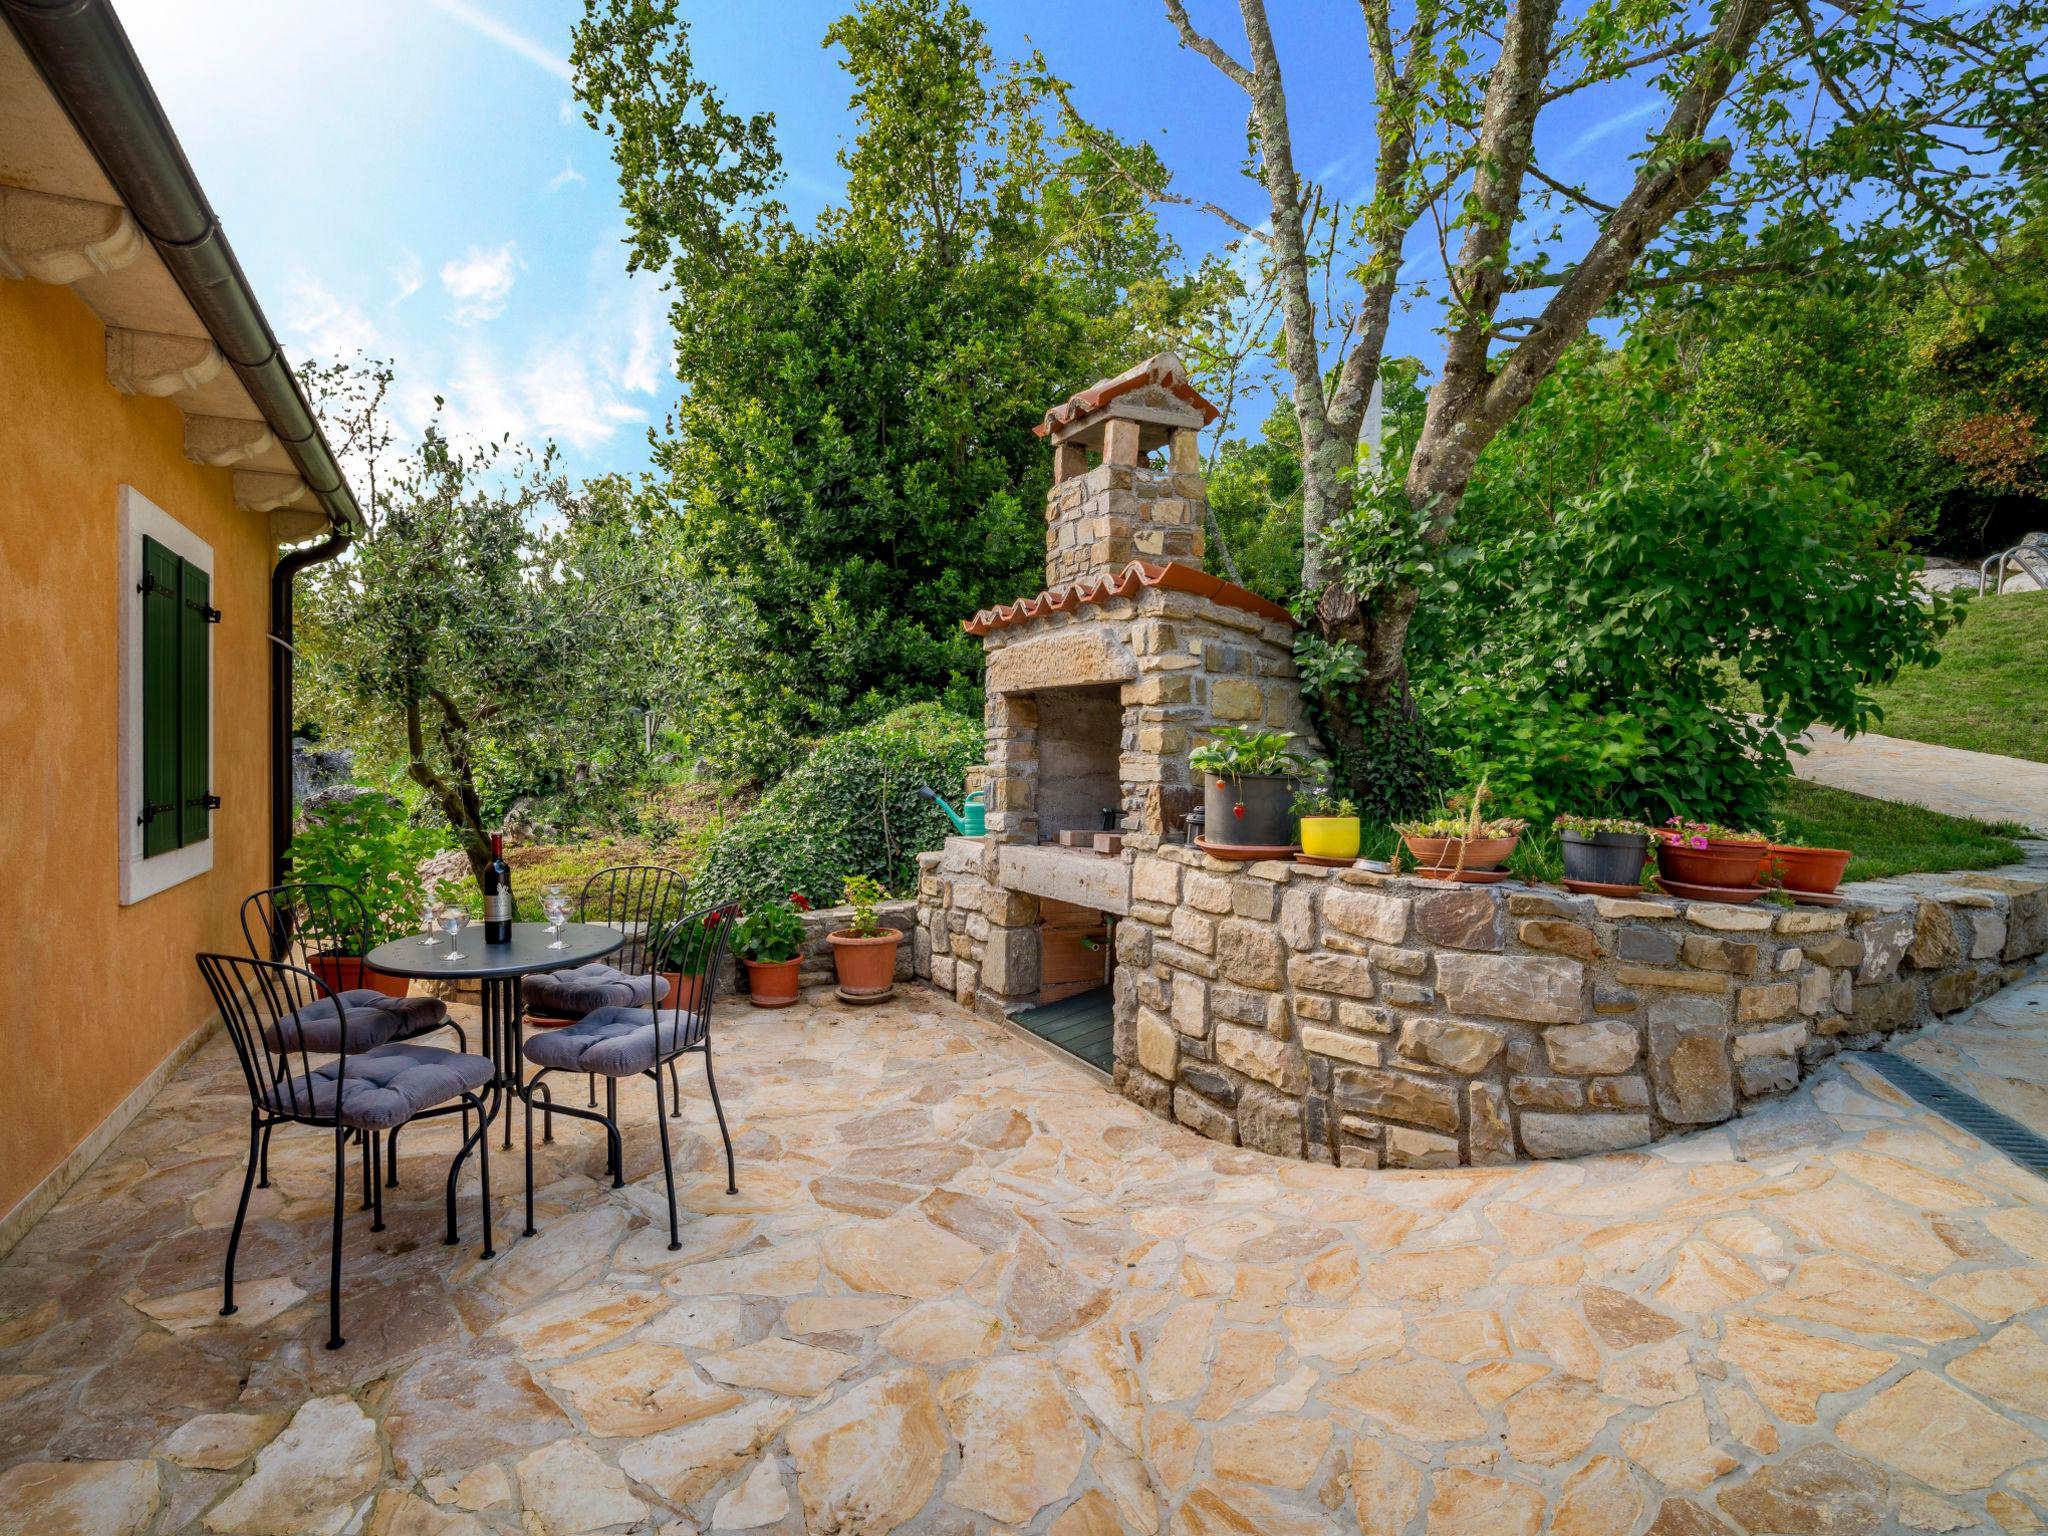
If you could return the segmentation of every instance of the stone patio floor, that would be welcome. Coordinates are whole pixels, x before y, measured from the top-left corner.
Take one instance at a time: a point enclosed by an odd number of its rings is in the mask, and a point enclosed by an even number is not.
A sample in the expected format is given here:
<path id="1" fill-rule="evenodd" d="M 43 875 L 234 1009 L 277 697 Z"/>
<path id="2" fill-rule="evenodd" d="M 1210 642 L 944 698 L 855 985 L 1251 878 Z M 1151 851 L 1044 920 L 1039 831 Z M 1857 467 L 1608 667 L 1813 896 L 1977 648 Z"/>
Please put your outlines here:
<path id="1" fill-rule="evenodd" d="M 737 1135 L 741 1194 L 727 1197 L 702 1084 L 692 1081 L 680 1127 L 685 1249 L 668 1252 L 650 1093 L 626 1089 L 629 1186 L 608 1189 L 594 1128 L 571 1124 L 541 1158 L 541 1236 L 518 1238 L 518 1162 L 496 1156 L 500 1256 L 479 1259 L 472 1177 L 461 1248 L 440 1245 L 439 1176 L 453 1131 L 417 1132 L 382 1234 L 350 1215 L 344 1352 L 324 1340 L 325 1148 L 317 1133 L 281 1131 L 240 1262 L 242 1312 L 218 1319 L 218 1268 L 239 1185 L 245 1097 L 224 1041 L 210 1044 L 0 1267 L 0 1532 L 364 1532 L 374 1536 L 641 1531 L 1372 1533 L 2042 1531 L 2048 1500 L 2048 1184 L 1903 1099 L 1851 1057 L 1762 1115 L 1641 1153 L 1492 1171 L 1346 1173 L 1227 1149 L 1150 1119 L 1082 1075 L 928 992 L 859 1012 L 820 999 L 780 1015 L 736 1009 L 720 1027 L 720 1074 Z M 2048 1131 L 2048 978 L 2036 976 L 1905 1049 Z"/>

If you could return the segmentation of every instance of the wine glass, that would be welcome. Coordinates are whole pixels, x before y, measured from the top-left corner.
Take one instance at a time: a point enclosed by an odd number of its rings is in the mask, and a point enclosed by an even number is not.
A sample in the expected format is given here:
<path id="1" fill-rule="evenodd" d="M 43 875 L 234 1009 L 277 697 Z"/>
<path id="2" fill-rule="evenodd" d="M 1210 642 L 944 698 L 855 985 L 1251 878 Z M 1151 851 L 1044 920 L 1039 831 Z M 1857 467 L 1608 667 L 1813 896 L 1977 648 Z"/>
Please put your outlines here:
<path id="1" fill-rule="evenodd" d="M 426 935 L 419 942 L 424 946 L 432 947 L 439 944 L 440 940 L 434 931 L 437 927 L 442 907 L 442 903 L 438 895 L 429 893 L 423 900 L 421 909 Z"/>
<path id="2" fill-rule="evenodd" d="M 560 937 L 567 914 L 567 902 L 558 888 L 551 888 L 542 896 L 543 908 L 549 924 L 549 932 L 557 937 L 547 947 L 551 949 L 568 948 L 566 941 Z"/>
<path id="3" fill-rule="evenodd" d="M 448 934 L 451 948 L 442 958 L 450 962 L 466 958 L 453 947 L 457 940 L 467 915 L 459 905 L 451 903 L 441 912 L 441 925 Z"/>

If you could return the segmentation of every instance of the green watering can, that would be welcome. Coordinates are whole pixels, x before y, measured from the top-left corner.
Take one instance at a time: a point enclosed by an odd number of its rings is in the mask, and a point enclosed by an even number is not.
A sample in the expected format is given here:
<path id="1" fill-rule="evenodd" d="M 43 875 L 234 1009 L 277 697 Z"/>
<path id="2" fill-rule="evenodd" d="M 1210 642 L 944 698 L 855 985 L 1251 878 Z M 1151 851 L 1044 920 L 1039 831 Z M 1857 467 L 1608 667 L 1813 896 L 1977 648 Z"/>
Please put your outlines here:
<path id="1" fill-rule="evenodd" d="M 963 814 L 955 811 L 947 802 L 928 786 L 920 785 L 918 794 L 934 803 L 952 822 L 961 834 L 970 837 L 980 837 L 986 834 L 986 809 L 984 791 L 976 791 L 967 795 L 963 802 Z"/>

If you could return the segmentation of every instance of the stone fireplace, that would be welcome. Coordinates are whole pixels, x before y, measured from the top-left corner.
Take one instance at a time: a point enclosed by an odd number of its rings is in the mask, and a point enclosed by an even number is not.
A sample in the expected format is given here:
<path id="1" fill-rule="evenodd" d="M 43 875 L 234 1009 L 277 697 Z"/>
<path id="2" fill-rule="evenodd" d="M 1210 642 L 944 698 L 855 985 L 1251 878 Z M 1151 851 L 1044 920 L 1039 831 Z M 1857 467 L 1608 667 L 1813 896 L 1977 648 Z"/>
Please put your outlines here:
<path id="1" fill-rule="evenodd" d="M 1617 1151 L 1715 1124 L 1792 1087 L 1820 1061 L 1970 1006 L 2048 948 L 2048 884 L 1983 876 L 1943 877 L 1924 895 L 1888 890 L 1823 911 L 1568 894 L 1524 885 L 1449 886 L 1368 869 L 1222 860 L 1179 841 L 1196 789 L 1187 754 L 1222 723 L 1307 733 L 1292 664 L 1293 623 L 1281 608 L 1201 570 L 1206 503 L 1194 440 L 1214 414 L 1165 353 L 1076 395 L 1044 418 L 1057 469 L 1048 501 L 1046 590 L 967 620 L 986 647 L 988 834 L 922 856 L 914 947 L 915 974 L 994 1019 L 1111 981 L 1110 1081 L 1123 1096 L 1214 1140 L 1345 1167 L 1447 1167 Z M 1115 854 L 1058 845 L 1059 833 L 1099 830 L 1107 807 L 1123 835 Z"/>

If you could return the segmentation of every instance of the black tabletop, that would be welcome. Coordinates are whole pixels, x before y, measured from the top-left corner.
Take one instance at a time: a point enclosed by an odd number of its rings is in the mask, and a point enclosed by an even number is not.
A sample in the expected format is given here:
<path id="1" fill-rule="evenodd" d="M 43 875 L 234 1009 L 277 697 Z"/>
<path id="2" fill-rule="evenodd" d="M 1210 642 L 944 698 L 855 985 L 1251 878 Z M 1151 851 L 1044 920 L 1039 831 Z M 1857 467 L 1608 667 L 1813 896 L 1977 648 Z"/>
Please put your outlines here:
<path id="1" fill-rule="evenodd" d="M 481 923 L 467 924 L 452 945 L 444 931 L 437 946 L 422 945 L 423 935 L 403 937 L 375 947 L 365 959 L 377 971 L 404 978 L 505 978 L 574 967 L 614 952 L 626 942 L 621 930 L 598 924 L 566 924 L 559 934 L 551 934 L 542 923 L 516 922 L 508 944 L 486 944 Z M 464 957 L 452 962 L 444 958 L 452 947 Z M 559 950 L 547 947 L 558 938 L 567 945 Z"/>

